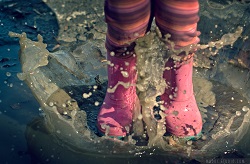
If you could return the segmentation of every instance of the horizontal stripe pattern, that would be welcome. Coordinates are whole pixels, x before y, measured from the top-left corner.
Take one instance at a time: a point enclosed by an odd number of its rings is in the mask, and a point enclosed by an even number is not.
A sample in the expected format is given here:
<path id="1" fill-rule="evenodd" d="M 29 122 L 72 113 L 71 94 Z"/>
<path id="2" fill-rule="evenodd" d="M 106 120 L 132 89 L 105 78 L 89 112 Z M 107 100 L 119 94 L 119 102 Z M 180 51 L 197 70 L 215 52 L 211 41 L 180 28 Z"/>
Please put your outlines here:
<path id="1" fill-rule="evenodd" d="M 178 48 L 199 42 L 199 38 L 198 37 L 200 33 L 200 32 L 197 31 L 197 23 L 199 20 L 198 11 L 199 13 L 199 5 L 198 0 L 155 0 L 155 17 L 156 23 L 163 35 L 167 34 L 171 34 L 170 40 L 174 42 L 175 43 L 175 47 L 173 48 Z"/>
<path id="2" fill-rule="evenodd" d="M 198 0 L 105 0 L 105 20 L 107 23 L 108 28 L 106 38 L 106 48 L 110 51 L 114 51 L 118 55 L 122 54 L 127 50 L 126 47 L 131 47 L 128 49 L 133 49 L 134 45 L 134 41 L 138 38 L 144 36 L 148 29 L 151 17 L 155 16 L 156 23 L 163 35 L 167 34 L 167 33 L 171 34 L 170 40 L 174 41 L 176 45 L 175 48 L 186 46 L 190 44 L 196 43 L 200 42 L 198 37 L 200 33 L 197 30 L 197 23 L 199 20 L 198 11 L 199 13 L 199 5 Z M 152 10 L 151 6 L 154 6 L 154 9 Z M 150 3 L 154 3 L 153 5 Z"/>
<path id="3" fill-rule="evenodd" d="M 139 37 L 143 37 L 146 32 L 149 22 L 151 11 L 150 0 L 105 0 L 105 20 L 108 25 L 108 29 L 106 39 L 106 48 L 110 51 L 114 51 L 117 56 L 125 52 L 124 46 L 125 47 L 133 46 L 134 44 L 130 45 Z"/>

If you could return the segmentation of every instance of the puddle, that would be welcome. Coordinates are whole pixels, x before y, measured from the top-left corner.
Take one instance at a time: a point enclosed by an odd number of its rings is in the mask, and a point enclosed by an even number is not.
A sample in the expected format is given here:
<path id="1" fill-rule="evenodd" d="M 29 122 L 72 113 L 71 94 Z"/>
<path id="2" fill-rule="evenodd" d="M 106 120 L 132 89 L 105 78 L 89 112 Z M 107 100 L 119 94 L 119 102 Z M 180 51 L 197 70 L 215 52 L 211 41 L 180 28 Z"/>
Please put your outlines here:
<path id="1" fill-rule="evenodd" d="M 11 34 L 20 38 L 22 46 L 20 61 L 27 67 L 22 67 L 22 76 L 19 76 L 31 89 L 34 95 L 40 104 L 43 114 L 43 118 L 37 118 L 28 125 L 25 133 L 28 145 L 28 149 L 32 156 L 33 160 L 48 162 L 63 161 L 70 161 L 76 163 L 80 161 L 101 161 L 105 157 L 105 162 L 120 161 L 126 160 L 136 162 L 142 161 L 147 163 L 148 159 L 153 160 L 156 158 L 161 161 L 187 161 L 194 160 L 202 162 L 217 157 L 226 152 L 230 153 L 237 148 L 239 142 L 247 137 L 250 121 L 249 100 L 250 96 L 248 91 L 249 87 L 249 83 L 246 79 L 248 71 L 232 65 L 227 62 L 220 62 L 210 69 L 204 69 L 198 68 L 194 70 L 194 88 L 197 101 L 203 117 L 203 134 L 202 138 L 196 141 L 189 142 L 169 136 L 162 136 L 162 133 L 156 133 L 154 138 L 134 138 L 133 135 L 128 135 L 123 142 L 116 139 L 112 139 L 106 136 L 99 137 L 96 127 L 96 117 L 106 90 L 106 72 L 101 71 L 106 67 L 103 64 L 103 57 L 99 51 L 94 51 L 96 46 L 98 50 L 98 44 L 90 44 L 92 49 L 80 48 L 85 46 L 81 45 L 76 49 L 82 49 L 72 54 L 64 49 L 51 53 L 46 52 L 41 38 L 36 42 L 27 39 L 25 35 Z M 86 56 L 81 61 L 73 55 L 81 55 Z M 151 118 L 156 127 L 161 125 Z M 240 83 L 236 80 L 244 78 Z M 250 149 L 246 147 L 243 152 Z M 66 57 L 68 62 L 63 62 Z M 157 36 L 153 36 L 153 40 L 155 40 Z M 94 69 L 84 67 L 85 65 Z M 60 151 L 60 155 L 55 153 Z M 37 54 L 32 56 L 28 54 Z"/>
<path id="2" fill-rule="evenodd" d="M 105 94 L 107 81 L 105 63 L 105 53 L 103 41 L 105 30 L 100 11 L 98 23 L 94 22 L 95 28 L 90 31 L 90 37 L 83 36 L 83 30 L 76 34 L 75 17 L 69 16 L 65 24 L 63 17 L 58 17 L 60 22 L 60 33 L 59 38 L 64 38 L 68 41 L 83 41 L 70 47 L 62 46 L 57 51 L 48 54 L 44 47 L 35 50 L 36 46 L 42 46 L 42 42 L 27 42 L 31 45 L 26 51 L 27 56 L 40 53 L 40 58 L 30 59 L 27 64 L 21 60 L 24 66 L 22 74 L 18 75 L 24 82 L 17 78 L 17 73 L 21 73 L 21 66 L 19 62 L 18 53 L 19 46 L 15 45 L 1 46 L 0 65 L 0 75 L 1 79 L 0 92 L 0 115 L 2 138 L 0 142 L 2 152 L 0 156 L 1 163 L 85 163 L 179 163 L 208 162 L 214 158 L 219 159 L 211 162 L 220 162 L 224 158 L 245 159 L 241 163 L 247 163 L 250 154 L 249 105 L 250 98 L 249 83 L 249 41 L 248 37 L 249 33 L 249 18 L 247 1 L 237 1 L 217 2 L 213 0 L 201 3 L 201 19 L 198 26 L 202 28 L 201 43 L 216 42 L 225 34 L 235 31 L 239 25 L 243 27 L 243 33 L 233 46 L 223 47 L 216 57 L 215 48 L 202 51 L 198 51 L 195 60 L 194 78 L 196 99 L 203 117 L 203 137 L 197 141 L 185 142 L 164 136 L 157 139 L 154 145 L 149 147 L 147 138 L 139 140 L 130 136 L 123 141 L 100 136 L 97 131 L 96 125 L 96 117 Z M 58 9 L 59 15 L 68 11 L 63 3 L 62 11 Z M 55 11 L 58 4 L 49 3 Z M 93 25 L 86 21 L 88 30 Z M 71 21 L 72 28 L 68 25 L 67 21 Z M 95 1 L 89 1 L 94 6 Z M 85 12 L 79 13 L 88 16 Z M 207 23 L 208 18 L 211 23 Z"/>
<path id="3" fill-rule="evenodd" d="M 21 69 L 20 62 L 18 61 L 18 57 L 19 45 L 8 45 L 0 47 L 1 52 L 0 57 L 0 95 L 0 120 L 1 124 L 0 128 L 1 132 L 1 139 L 0 143 L 1 147 L 0 159 L 1 163 L 17 163 L 15 162 L 24 163 L 29 163 L 31 159 L 27 151 L 27 145 L 25 137 L 25 131 L 27 124 L 35 118 L 39 116 L 39 105 L 32 94 L 30 89 L 21 81 L 17 78 L 17 74 Z"/>

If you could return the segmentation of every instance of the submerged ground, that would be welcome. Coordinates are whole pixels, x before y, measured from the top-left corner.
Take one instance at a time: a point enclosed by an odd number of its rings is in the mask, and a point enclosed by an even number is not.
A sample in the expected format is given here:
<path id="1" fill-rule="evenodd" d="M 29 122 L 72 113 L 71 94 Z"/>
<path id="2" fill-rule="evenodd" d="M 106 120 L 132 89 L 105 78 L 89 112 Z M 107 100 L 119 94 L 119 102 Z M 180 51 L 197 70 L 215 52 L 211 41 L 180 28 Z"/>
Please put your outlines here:
<path id="1" fill-rule="evenodd" d="M 94 41 L 98 44 L 103 44 L 106 27 L 103 18 L 103 1 L 95 0 L 62 0 L 58 1 L 50 0 L 0 0 L 0 52 L 0 106 L 0 122 L 1 120 L 0 131 L 2 132 L 0 144 L 0 163 L 30 163 L 31 158 L 26 145 L 25 135 L 24 135 L 27 124 L 31 122 L 35 117 L 39 117 L 39 105 L 31 93 L 30 89 L 16 77 L 16 74 L 21 71 L 18 55 L 19 46 L 17 40 L 8 37 L 8 31 L 20 32 L 26 32 L 29 38 L 35 40 L 37 34 L 43 35 L 45 41 L 48 45 L 48 49 L 52 51 L 62 46 L 66 46 L 74 48 L 78 45 L 90 40 Z M 249 27 L 247 23 L 249 22 L 249 5 L 244 3 L 244 10 L 237 10 L 238 13 L 227 13 L 217 14 L 229 21 L 222 22 L 213 19 L 213 15 L 204 9 L 205 2 L 202 2 L 201 10 L 203 13 L 199 26 L 201 27 L 206 26 L 201 37 L 202 43 L 211 40 L 215 40 L 224 34 L 235 30 L 238 25 Z M 209 4 L 217 8 L 226 7 L 236 1 L 230 1 L 220 2 L 221 6 L 214 5 L 212 0 Z M 207 25 L 207 19 L 212 19 L 214 24 Z M 249 30 L 244 30 L 245 37 L 249 34 Z M 248 68 L 248 62 L 241 64 Z M 213 61 L 213 57 L 205 59 Z M 98 50 L 104 53 L 104 48 Z M 238 45 L 243 44 L 237 42 Z M 236 62 L 239 60 L 232 60 Z M 206 64 L 204 67 L 208 67 Z"/>

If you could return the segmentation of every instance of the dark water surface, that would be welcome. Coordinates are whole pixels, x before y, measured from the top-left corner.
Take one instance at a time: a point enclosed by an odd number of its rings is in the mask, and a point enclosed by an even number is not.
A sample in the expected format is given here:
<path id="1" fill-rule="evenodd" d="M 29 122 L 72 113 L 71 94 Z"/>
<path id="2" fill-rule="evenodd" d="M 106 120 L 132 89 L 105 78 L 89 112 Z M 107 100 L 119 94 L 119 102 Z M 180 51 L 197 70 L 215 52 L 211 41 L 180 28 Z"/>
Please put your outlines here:
<path id="1" fill-rule="evenodd" d="M 1 81 L 0 90 L 0 130 L 1 134 L 0 147 L 0 163 L 30 163 L 30 157 L 27 151 L 27 145 L 25 137 L 25 131 L 27 124 L 33 120 L 34 118 L 39 116 L 39 105 L 31 93 L 30 89 L 22 82 L 17 78 L 16 74 L 21 71 L 20 64 L 18 60 L 18 55 L 19 45 L 6 45 L 0 47 L 0 77 Z"/>

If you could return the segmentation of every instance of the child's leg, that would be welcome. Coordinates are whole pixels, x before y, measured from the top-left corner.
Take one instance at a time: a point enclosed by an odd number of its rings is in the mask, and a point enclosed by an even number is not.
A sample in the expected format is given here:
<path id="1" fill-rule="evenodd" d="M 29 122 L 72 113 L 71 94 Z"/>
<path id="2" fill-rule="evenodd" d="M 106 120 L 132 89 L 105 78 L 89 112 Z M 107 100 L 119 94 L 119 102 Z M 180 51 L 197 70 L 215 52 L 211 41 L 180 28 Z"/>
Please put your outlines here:
<path id="1" fill-rule="evenodd" d="M 177 136 L 185 137 L 198 135 L 201 131 L 202 127 L 202 120 L 201 115 L 197 106 L 195 98 L 193 93 L 192 72 L 193 64 L 193 59 L 192 55 L 189 55 L 189 59 L 185 61 L 177 62 L 170 58 L 166 65 L 166 69 L 163 76 L 165 79 L 169 87 L 166 88 L 165 93 L 161 97 L 164 102 L 165 111 L 166 117 L 166 128 L 168 132 Z M 200 42 L 198 36 L 200 34 L 197 30 L 197 23 L 199 19 L 198 15 L 199 7 L 198 0 L 156 0 L 156 6 L 155 10 L 156 22 L 163 35 L 168 33 L 171 34 L 170 40 L 174 42 L 176 47 L 172 47 L 176 49 L 192 44 Z"/>
<path id="2" fill-rule="evenodd" d="M 138 37 L 143 37 L 149 25 L 150 14 L 150 0 L 105 0 L 105 18 L 108 28 L 106 38 L 106 46 L 107 50 L 115 52 L 115 56 L 123 56 L 122 53 L 125 52 L 124 48 L 133 50 L 134 42 Z"/>
<path id="3" fill-rule="evenodd" d="M 107 58 L 109 62 L 108 69 L 108 88 L 103 105 L 102 106 L 99 113 L 97 123 L 99 129 L 102 133 L 106 133 L 110 136 L 125 136 L 128 130 L 131 126 L 133 114 L 133 110 L 139 110 L 140 106 L 136 92 L 136 68 L 135 70 L 136 62 L 136 57 L 134 53 L 134 40 L 144 35 L 147 29 L 150 17 L 150 0 L 105 0 L 105 17 L 108 27 L 106 38 Z"/>
<path id="4" fill-rule="evenodd" d="M 197 29 L 197 23 L 199 20 L 198 11 L 199 13 L 199 5 L 198 0 L 156 0 L 155 11 L 156 23 L 163 35 L 167 34 L 171 34 L 170 40 L 175 42 L 175 47 L 173 48 L 178 48 L 182 47 L 199 42 L 199 38 L 197 37 L 201 34 L 200 33 Z"/>

